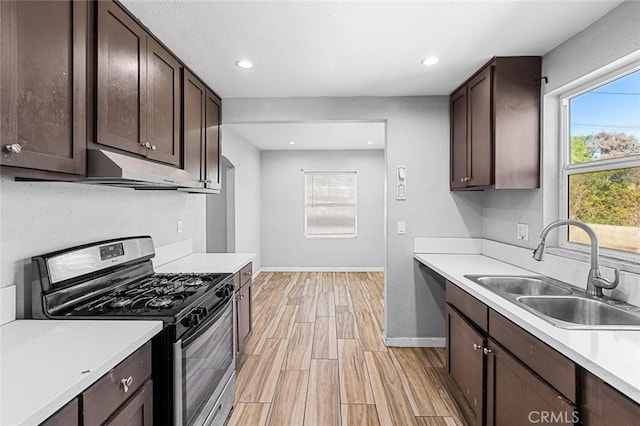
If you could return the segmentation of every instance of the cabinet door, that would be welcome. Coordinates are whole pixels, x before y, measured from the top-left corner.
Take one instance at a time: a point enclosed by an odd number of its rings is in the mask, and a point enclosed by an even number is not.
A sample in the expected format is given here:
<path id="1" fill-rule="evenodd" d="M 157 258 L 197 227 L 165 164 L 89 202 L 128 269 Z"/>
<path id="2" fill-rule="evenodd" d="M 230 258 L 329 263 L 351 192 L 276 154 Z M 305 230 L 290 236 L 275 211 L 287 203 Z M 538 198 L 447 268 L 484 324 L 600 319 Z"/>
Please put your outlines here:
<path id="1" fill-rule="evenodd" d="M 183 168 L 197 180 L 203 181 L 204 161 L 203 151 L 204 147 L 204 132 L 205 128 L 204 124 L 205 120 L 204 110 L 206 91 L 205 87 L 202 82 L 195 77 L 188 70 L 183 70 L 183 147 L 184 153 Z"/>
<path id="2" fill-rule="evenodd" d="M 492 109 L 492 66 L 488 66 L 468 83 L 468 123 L 469 141 L 468 168 L 469 176 L 468 186 L 485 186 L 493 183 L 493 129 L 492 122 L 493 118 Z"/>
<path id="3" fill-rule="evenodd" d="M 483 349 L 485 345 L 486 339 L 456 311 L 450 307 L 447 307 L 447 365 L 448 371 L 462 392 L 475 417 L 473 424 L 482 425 L 484 412 L 484 359 Z"/>
<path id="4" fill-rule="evenodd" d="M 628 425 L 637 424 L 640 417 L 640 405 L 611 387 L 603 381 L 585 370 L 582 375 L 581 398 L 581 418 L 582 424 L 586 426 L 607 425 Z"/>
<path id="5" fill-rule="evenodd" d="M 145 384 L 132 398 L 125 403 L 111 419 L 107 421 L 105 425 L 112 426 L 153 426 L 153 400 L 152 381 L 148 380 Z"/>
<path id="6" fill-rule="evenodd" d="M 564 424 L 570 424 L 577 423 L 578 415 L 575 406 L 562 396 L 554 389 L 535 375 L 515 358 L 490 339 L 488 343 L 489 353 L 487 359 L 487 425 L 519 425 L 539 423 Z"/>
<path id="7" fill-rule="evenodd" d="M 98 1 L 97 3 L 98 12 L 97 49 L 97 142 L 106 145 L 130 152 L 144 155 L 147 151 L 144 145 L 147 141 L 146 128 L 146 116 L 147 36 L 145 31 L 115 3 L 110 1 Z"/>
<path id="8" fill-rule="evenodd" d="M 0 157 L 0 165 L 81 175 L 85 173 L 86 126 L 86 67 L 88 10 L 86 1 L 1 1 L 0 6 L 0 59 L 1 91 L 0 104 L 2 153 Z"/>
<path id="9" fill-rule="evenodd" d="M 217 97 L 207 89 L 205 103 L 205 171 L 204 175 L 205 181 L 205 188 L 216 189 L 221 189 L 221 152 L 220 129 L 220 122 L 221 104 Z"/>
<path id="10" fill-rule="evenodd" d="M 77 396 L 72 401 L 68 403 L 62 408 L 42 423 L 40 426 L 72 426 L 79 425 L 79 404 Z"/>
<path id="11" fill-rule="evenodd" d="M 251 283 L 249 282 L 240 288 L 236 293 L 236 303 L 237 314 L 236 319 L 237 335 L 236 333 L 237 341 L 237 353 L 242 354 L 246 343 L 251 334 L 252 328 Z"/>
<path id="12" fill-rule="evenodd" d="M 154 40 L 150 36 L 147 40 L 147 79 L 146 83 L 147 91 L 147 141 L 151 147 L 147 149 L 147 158 L 178 166 L 180 165 L 180 64 L 174 57 Z"/>
<path id="13" fill-rule="evenodd" d="M 464 188 L 467 184 L 466 177 L 468 176 L 467 171 L 467 89 L 465 85 L 452 95 L 450 101 L 450 139 L 451 143 L 450 152 L 450 188 Z"/>

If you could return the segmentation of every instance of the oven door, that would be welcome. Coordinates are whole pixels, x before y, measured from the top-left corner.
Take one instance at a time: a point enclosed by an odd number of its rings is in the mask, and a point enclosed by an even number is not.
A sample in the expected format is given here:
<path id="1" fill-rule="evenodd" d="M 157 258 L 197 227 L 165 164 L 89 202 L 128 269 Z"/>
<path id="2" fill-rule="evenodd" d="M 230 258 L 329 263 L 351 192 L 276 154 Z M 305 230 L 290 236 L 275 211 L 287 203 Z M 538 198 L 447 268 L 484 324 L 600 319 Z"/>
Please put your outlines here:
<path id="1" fill-rule="evenodd" d="M 204 320 L 194 332 L 174 344 L 174 425 L 192 425 L 200 422 L 201 414 L 206 418 L 208 414 L 203 412 L 205 408 L 209 409 L 219 397 L 233 372 L 233 331 L 232 298 L 216 312 Z"/>

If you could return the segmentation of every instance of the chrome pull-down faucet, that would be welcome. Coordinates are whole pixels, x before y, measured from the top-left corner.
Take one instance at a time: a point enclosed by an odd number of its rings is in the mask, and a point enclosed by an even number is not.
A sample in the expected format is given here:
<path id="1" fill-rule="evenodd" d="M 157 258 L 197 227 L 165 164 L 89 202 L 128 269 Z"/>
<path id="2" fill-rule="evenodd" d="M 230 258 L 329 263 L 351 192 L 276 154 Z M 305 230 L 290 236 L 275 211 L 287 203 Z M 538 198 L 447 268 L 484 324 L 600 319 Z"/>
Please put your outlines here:
<path id="1" fill-rule="evenodd" d="M 585 223 L 577 220 L 568 219 L 570 220 L 559 220 L 551 223 L 544 228 L 540 236 L 541 240 L 538 246 L 533 253 L 533 259 L 540 262 L 543 258 L 546 247 L 546 238 L 549 232 L 553 229 L 560 226 L 575 226 L 584 230 L 590 238 L 591 244 L 591 268 L 587 280 L 587 286 L 586 293 L 592 296 L 599 297 L 603 297 L 602 289 L 613 289 L 619 284 L 619 269 L 614 269 L 615 277 L 613 281 L 608 280 L 607 278 L 603 277 L 599 268 L 599 245 L 597 237 L 592 228 Z"/>

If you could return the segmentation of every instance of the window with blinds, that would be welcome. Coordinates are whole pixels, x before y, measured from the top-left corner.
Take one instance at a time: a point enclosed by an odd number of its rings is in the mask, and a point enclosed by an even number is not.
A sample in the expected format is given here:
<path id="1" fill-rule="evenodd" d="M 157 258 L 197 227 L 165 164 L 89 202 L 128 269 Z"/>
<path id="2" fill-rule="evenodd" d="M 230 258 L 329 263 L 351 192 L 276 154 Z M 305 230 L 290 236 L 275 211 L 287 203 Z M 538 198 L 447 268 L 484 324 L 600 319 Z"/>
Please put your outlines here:
<path id="1" fill-rule="evenodd" d="M 305 237 L 310 238 L 353 238 L 357 236 L 357 172 L 304 172 L 305 184 L 305 206 L 304 210 L 305 228 Z"/>

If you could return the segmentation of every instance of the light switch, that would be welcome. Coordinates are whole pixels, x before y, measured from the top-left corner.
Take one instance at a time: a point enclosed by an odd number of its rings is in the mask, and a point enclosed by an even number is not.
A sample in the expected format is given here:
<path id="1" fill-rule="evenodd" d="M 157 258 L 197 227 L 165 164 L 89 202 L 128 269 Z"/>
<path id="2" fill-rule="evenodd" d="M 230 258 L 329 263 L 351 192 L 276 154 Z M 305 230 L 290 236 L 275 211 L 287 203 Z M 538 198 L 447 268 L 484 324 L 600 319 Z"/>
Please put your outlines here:
<path id="1" fill-rule="evenodd" d="M 403 221 L 399 221 L 398 224 L 398 231 L 397 231 L 399 235 L 403 235 L 406 234 L 406 223 Z"/>
<path id="2" fill-rule="evenodd" d="M 183 222 L 182 220 L 178 220 L 177 223 L 177 233 L 179 234 L 183 232 Z"/>

